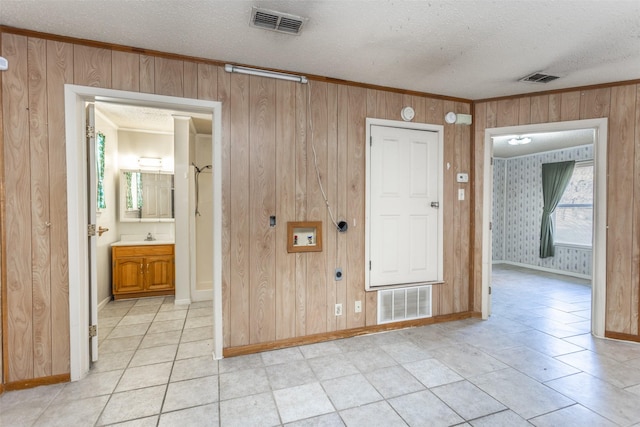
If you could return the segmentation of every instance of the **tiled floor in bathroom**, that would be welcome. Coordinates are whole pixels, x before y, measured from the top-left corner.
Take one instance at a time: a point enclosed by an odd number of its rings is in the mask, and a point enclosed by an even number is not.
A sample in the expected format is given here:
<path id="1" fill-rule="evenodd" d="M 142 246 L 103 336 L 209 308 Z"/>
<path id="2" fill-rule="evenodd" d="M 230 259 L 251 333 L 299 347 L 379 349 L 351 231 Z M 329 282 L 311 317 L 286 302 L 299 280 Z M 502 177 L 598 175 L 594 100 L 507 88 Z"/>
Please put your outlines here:
<path id="1" fill-rule="evenodd" d="M 211 304 L 199 302 L 188 307 L 174 306 L 171 297 L 111 302 L 100 312 L 100 359 L 90 374 L 81 381 L 6 393 L 0 397 L 0 426 L 81 426 L 106 425 L 147 426 L 385 426 L 443 426 L 454 425 L 491 426 L 591 426 L 640 425 L 640 345 L 592 338 L 589 333 L 590 290 L 583 280 L 536 274 L 517 268 L 495 268 L 493 284 L 493 316 L 487 321 L 472 319 L 334 341 L 215 361 L 211 357 Z"/>

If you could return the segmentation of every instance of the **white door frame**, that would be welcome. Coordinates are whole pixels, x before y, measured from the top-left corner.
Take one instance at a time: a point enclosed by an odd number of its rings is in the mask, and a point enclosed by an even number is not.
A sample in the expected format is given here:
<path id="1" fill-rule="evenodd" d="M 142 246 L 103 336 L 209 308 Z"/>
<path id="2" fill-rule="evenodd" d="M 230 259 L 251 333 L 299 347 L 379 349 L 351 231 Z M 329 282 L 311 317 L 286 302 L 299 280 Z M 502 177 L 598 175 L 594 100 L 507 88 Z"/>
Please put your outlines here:
<path id="1" fill-rule="evenodd" d="M 438 281 L 442 281 L 443 269 L 443 210 L 442 206 L 443 196 L 443 172 L 444 126 L 440 125 L 399 121 L 383 119 L 366 118 L 365 167 L 365 267 L 365 288 L 367 291 L 378 290 L 390 287 L 391 286 L 382 286 L 370 287 L 370 273 L 368 264 L 370 257 L 370 221 L 369 216 L 371 203 L 369 193 L 371 186 L 370 180 L 371 156 L 371 126 L 377 126 L 392 127 L 405 129 L 420 130 L 436 132 L 438 136 L 439 151 L 438 156 L 438 200 L 440 203 L 440 209 L 438 209 L 438 248 L 440 255 L 437 268 L 438 272 Z M 354 227 L 356 226 L 354 218 Z"/>
<path id="2" fill-rule="evenodd" d="M 592 268 L 592 296 L 591 329 L 592 334 L 598 337 L 604 337 L 605 329 L 606 291 L 607 204 L 607 162 L 608 118 L 592 119 L 495 128 L 489 128 L 485 130 L 484 172 L 483 183 L 483 202 L 482 281 L 482 318 L 487 320 L 490 310 L 490 298 L 489 294 L 491 263 L 492 254 L 490 224 L 492 213 L 492 188 L 491 159 L 493 151 L 492 137 L 505 135 L 590 129 L 595 129 L 594 154 L 594 177 L 595 181 L 594 194 L 594 210 Z"/>
<path id="3" fill-rule="evenodd" d="M 89 325 L 88 290 L 87 284 L 89 280 L 87 232 L 87 192 L 86 145 L 82 127 L 84 120 L 84 103 L 98 99 L 189 112 L 211 114 L 213 119 L 213 148 L 212 152 L 213 176 L 213 199 L 214 203 L 213 222 L 213 358 L 222 358 L 223 337 L 222 326 L 222 256 L 221 233 L 222 229 L 221 140 L 221 102 L 208 101 L 73 85 L 66 84 L 65 89 L 65 105 L 67 185 L 68 234 L 69 304 L 70 338 L 70 372 L 72 381 L 80 379 L 88 373 L 90 367 L 88 325 Z M 176 241 L 181 238 L 187 237 L 176 236 Z"/>

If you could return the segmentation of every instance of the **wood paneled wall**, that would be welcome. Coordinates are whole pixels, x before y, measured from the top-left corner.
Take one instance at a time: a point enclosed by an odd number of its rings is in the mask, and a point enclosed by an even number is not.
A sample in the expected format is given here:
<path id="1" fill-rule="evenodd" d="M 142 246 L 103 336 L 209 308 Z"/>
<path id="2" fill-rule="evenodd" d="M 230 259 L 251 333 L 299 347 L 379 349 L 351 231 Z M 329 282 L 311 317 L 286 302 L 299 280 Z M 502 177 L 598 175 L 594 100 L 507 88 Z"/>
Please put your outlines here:
<path id="1" fill-rule="evenodd" d="M 237 347 L 373 325 L 377 323 L 377 293 L 364 291 L 365 118 L 370 117 L 398 120 L 401 108 L 410 104 L 416 111 L 415 122 L 443 124 L 444 110 L 470 114 L 470 104 L 317 81 L 304 85 L 225 73 L 220 69 L 219 91 L 224 83 L 225 112 L 222 122 L 232 147 L 224 146 L 225 162 L 232 173 L 226 175 L 230 210 L 224 226 L 230 237 L 223 242 L 227 256 L 224 262 L 225 347 Z M 444 160 L 452 166 L 445 170 L 445 226 L 445 285 L 434 287 L 434 315 L 464 312 L 469 309 L 470 205 L 468 201 L 457 202 L 456 171 L 469 171 L 471 127 L 446 125 Z M 319 220 L 324 223 L 324 252 L 290 254 L 286 252 L 286 221 Z M 318 182 L 315 167 L 316 160 L 326 195 L 336 220 L 346 219 L 350 225 L 347 233 L 338 233 L 332 225 Z M 344 274 L 342 281 L 333 281 L 335 267 L 342 267 Z M 334 305 L 343 304 L 345 315 L 334 316 Z M 355 301 L 363 301 L 363 312 L 355 313 Z M 269 228 L 270 215 L 276 215 L 277 227 Z"/>
<path id="2" fill-rule="evenodd" d="M 597 118 L 608 118 L 607 245 L 607 260 L 606 331 L 609 336 L 640 340 L 639 314 L 640 304 L 640 211 L 640 85 L 632 84 L 621 85 L 532 96 L 526 96 L 475 103 L 474 167 L 475 195 L 474 277 L 475 311 L 480 311 L 480 298 L 482 274 L 481 256 L 482 250 L 482 211 L 484 156 L 484 132 L 486 128 Z"/>
<path id="3" fill-rule="evenodd" d="M 444 285 L 434 287 L 434 316 L 469 311 L 470 298 L 470 201 L 457 201 L 457 190 L 470 184 L 455 184 L 455 172 L 469 172 L 471 165 L 471 127 L 443 124 L 444 112 L 470 113 L 472 104 L 315 79 L 306 85 L 227 73 L 217 64 L 142 53 L 131 50 L 5 31 L 1 39 L 1 55 L 9 60 L 9 70 L 2 73 L 2 165 L 2 192 L 5 210 L 2 219 L 3 288 L 4 382 L 9 383 L 69 373 L 69 345 L 66 182 L 63 87 L 64 83 L 222 101 L 223 272 L 224 347 L 234 347 L 376 325 L 376 294 L 364 291 L 365 117 L 399 120 L 402 106 L 412 106 L 416 112 L 415 122 L 445 125 L 444 179 L 445 197 L 443 204 L 445 223 Z M 298 220 L 322 220 L 325 246 L 324 252 L 289 254 L 286 250 L 286 222 Z M 346 219 L 349 223 L 348 233 L 337 233 L 331 223 L 316 176 L 315 159 L 325 191 L 337 220 Z M 334 317 L 334 304 L 343 303 L 344 316 Z M 343 281 L 334 281 L 334 268 L 343 268 Z M 363 313 L 354 313 L 354 301 L 362 301 Z M 269 227 L 269 216 L 276 215 L 277 226 Z"/>

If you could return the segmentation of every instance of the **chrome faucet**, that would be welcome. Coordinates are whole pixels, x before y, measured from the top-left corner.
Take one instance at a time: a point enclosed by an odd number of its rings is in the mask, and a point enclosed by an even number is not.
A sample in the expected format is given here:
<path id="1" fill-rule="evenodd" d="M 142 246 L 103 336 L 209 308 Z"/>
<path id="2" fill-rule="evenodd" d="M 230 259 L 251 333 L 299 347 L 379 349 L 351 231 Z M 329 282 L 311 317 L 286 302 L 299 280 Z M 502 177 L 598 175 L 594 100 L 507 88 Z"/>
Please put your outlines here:
<path id="1" fill-rule="evenodd" d="M 146 237 L 145 241 L 152 241 L 156 239 L 152 236 L 151 232 L 149 232 Z"/>

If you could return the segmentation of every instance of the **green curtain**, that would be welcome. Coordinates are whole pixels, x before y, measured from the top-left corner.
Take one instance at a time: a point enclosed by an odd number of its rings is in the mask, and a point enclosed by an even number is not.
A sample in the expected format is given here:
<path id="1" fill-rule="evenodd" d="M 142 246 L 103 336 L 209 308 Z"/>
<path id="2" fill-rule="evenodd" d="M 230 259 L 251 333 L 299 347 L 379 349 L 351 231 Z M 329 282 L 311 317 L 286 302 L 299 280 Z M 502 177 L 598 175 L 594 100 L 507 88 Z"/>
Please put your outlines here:
<path id="1" fill-rule="evenodd" d="M 554 257 L 554 243 L 553 239 L 554 231 L 554 225 L 551 216 L 556 208 L 572 176 L 573 170 L 575 165 L 575 161 L 565 161 L 567 162 L 549 163 L 542 165 L 542 181 L 544 205 L 542 215 L 540 241 L 540 258 Z"/>
<path id="2" fill-rule="evenodd" d="M 126 181 L 126 209 L 129 210 L 133 209 L 133 204 L 132 183 L 132 172 L 125 172 L 124 174 Z"/>

